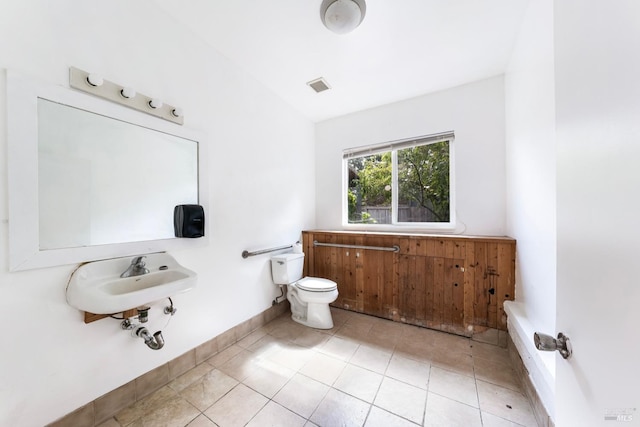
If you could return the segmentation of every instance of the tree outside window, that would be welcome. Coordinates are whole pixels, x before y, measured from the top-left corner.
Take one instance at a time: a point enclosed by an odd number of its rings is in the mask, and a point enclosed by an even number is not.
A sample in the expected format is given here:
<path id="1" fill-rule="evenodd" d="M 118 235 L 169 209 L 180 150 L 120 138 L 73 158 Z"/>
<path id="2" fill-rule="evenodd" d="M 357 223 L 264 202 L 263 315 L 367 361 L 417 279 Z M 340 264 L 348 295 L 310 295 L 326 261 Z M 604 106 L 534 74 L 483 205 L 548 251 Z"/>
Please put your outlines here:
<path id="1" fill-rule="evenodd" d="M 451 218 L 450 185 L 450 140 L 445 140 L 424 144 L 418 140 L 415 145 L 406 147 L 407 143 L 399 148 L 372 154 L 347 158 L 345 163 L 348 170 L 347 200 L 348 204 L 348 223 L 355 224 L 449 223 Z"/>

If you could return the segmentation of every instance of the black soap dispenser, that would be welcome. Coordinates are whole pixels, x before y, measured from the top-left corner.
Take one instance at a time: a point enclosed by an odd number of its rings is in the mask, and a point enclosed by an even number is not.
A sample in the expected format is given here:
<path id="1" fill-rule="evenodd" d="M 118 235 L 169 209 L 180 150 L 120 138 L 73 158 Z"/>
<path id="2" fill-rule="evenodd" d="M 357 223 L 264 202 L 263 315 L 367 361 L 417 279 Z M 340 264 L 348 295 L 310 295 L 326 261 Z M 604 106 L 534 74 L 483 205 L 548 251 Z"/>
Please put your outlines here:
<path id="1" fill-rule="evenodd" d="M 174 231 L 176 237 L 187 238 L 197 238 L 202 237 L 206 234 L 204 233 L 205 219 L 204 210 L 201 205 L 189 204 L 184 205 L 177 205 L 174 209 Z"/>

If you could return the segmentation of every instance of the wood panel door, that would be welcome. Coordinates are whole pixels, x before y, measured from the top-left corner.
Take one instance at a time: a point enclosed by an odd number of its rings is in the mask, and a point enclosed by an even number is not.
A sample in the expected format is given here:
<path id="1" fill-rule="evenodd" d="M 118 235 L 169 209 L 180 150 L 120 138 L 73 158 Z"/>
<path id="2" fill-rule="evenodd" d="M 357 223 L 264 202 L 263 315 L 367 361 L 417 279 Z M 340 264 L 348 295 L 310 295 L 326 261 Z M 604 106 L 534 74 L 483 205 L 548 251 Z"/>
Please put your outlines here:
<path id="1" fill-rule="evenodd" d="M 338 297 L 332 305 L 347 309 L 358 310 L 358 282 L 362 281 L 359 276 L 362 276 L 362 261 L 359 255 L 354 250 L 345 248 L 325 246 L 313 246 L 313 241 L 306 243 L 311 249 L 313 253 L 313 258 L 308 267 L 309 271 L 307 275 L 326 278 L 332 280 L 338 284 Z M 345 243 L 345 236 L 331 235 L 323 238 L 323 243 L 332 244 L 353 244 L 351 243 Z"/>
<path id="2" fill-rule="evenodd" d="M 404 322 L 438 329 L 459 331 L 465 328 L 465 312 L 464 308 L 465 298 L 464 260 L 439 257 L 404 255 L 400 255 L 398 262 L 398 303 L 397 312 L 400 320 Z"/>
<path id="3" fill-rule="evenodd" d="M 385 318 L 391 318 L 396 308 L 397 292 L 396 282 L 397 256 L 393 251 L 366 250 L 358 250 L 361 267 L 362 278 L 358 283 L 361 291 L 358 295 L 362 303 L 362 312 Z M 393 238 L 386 236 L 364 236 L 364 246 L 386 248 L 393 247 Z"/>
<path id="4" fill-rule="evenodd" d="M 468 259 L 469 276 L 472 277 L 473 287 L 473 318 L 469 321 L 474 325 L 506 330 L 506 318 L 503 307 L 504 300 L 514 300 L 515 276 L 515 254 L 511 245 L 500 243 L 476 242 L 473 246 L 473 253 Z"/>

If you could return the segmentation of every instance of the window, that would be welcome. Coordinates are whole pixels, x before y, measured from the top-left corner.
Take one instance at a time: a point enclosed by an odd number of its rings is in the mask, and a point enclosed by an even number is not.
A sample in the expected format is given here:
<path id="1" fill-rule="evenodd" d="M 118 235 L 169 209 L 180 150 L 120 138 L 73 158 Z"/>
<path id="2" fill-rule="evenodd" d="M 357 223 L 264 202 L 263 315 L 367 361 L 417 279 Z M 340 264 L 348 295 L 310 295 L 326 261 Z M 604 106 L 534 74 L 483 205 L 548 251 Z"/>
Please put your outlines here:
<path id="1" fill-rule="evenodd" d="M 453 199 L 453 131 L 440 134 L 346 150 L 343 154 L 345 189 L 343 199 L 345 203 L 344 215 L 346 224 L 412 225 L 427 228 L 452 228 L 455 224 Z"/>

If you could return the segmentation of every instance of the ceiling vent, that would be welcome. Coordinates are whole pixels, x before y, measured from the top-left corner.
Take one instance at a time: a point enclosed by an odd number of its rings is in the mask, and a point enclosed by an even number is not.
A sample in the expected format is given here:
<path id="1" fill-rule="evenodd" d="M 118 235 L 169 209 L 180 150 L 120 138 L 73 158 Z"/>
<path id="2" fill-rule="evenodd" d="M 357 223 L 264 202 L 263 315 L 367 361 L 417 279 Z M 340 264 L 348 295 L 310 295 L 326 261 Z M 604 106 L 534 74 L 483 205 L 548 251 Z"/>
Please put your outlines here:
<path id="1" fill-rule="evenodd" d="M 330 89 L 330 87 L 326 81 L 322 77 L 308 82 L 307 83 L 315 92 L 319 93 L 324 91 Z"/>

